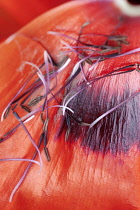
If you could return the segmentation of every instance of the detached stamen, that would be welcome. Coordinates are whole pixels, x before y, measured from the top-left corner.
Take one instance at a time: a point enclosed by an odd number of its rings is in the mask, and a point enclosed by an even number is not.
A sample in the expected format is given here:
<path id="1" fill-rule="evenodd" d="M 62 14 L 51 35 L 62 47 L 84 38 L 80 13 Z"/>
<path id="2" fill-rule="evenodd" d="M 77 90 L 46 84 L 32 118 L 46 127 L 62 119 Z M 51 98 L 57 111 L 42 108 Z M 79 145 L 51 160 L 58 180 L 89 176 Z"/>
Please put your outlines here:
<path id="1" fill-rule="evenodd" d="M 14 115 L 20 123 L 23 128 L 28 136 L 31 142 L 36 149 L 38 153 L 40 161 L 41 167 L 42 169 L 42 160 L 40 152 L 38 148 L 30 134 L 26 127 L 19 116 L 14 110 L 13 113 Z"/>
<path id="2" fill-rule="evenodd" d="M 129 97 L 125 100 L 111 109 L 99 117 L 94 121 L 91 123 L 89 129 L 90 129 L 101 120 L 109 114 L 115 110 L 122 105 L 127 102 L 131 99 L 140 94 L 140 90 L 139 92 L 137 92 Z"/>
<path id="3" fill-rule="evenodd" d="M 11 194 L 9 200 L 9 202 L 12 202 L 13 197 L 16 192 L 20 186 L 23 182 L 29 170 L 32 165 L 32 163 L 31 161 L 25 170 L 22 176 L 16 185 Z M 37 148 L 38 146 L 38 150 L 39 149 L 43 140 L 42 136 L 43 137 L 41 134 L 39 142 Z M 36 157 L 37 153 L 37 152 L 36 150 L 32 158 L 33 161 Z"/>

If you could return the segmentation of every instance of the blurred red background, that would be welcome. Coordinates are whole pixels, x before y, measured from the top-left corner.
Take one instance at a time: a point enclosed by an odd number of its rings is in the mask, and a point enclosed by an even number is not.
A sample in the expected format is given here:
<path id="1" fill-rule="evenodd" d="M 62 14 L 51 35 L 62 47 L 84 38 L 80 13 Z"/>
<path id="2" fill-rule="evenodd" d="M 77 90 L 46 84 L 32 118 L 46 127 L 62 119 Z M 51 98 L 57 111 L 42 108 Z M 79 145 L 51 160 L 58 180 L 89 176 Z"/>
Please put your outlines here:
<path id="1" fill-rule="evenodd" d="M 0 0 L 0 41 L 4 40 L 6 38 L 19 29 L 33 19 L 46 11 L 52 8 L 68 1 L 69 0 Z"/>

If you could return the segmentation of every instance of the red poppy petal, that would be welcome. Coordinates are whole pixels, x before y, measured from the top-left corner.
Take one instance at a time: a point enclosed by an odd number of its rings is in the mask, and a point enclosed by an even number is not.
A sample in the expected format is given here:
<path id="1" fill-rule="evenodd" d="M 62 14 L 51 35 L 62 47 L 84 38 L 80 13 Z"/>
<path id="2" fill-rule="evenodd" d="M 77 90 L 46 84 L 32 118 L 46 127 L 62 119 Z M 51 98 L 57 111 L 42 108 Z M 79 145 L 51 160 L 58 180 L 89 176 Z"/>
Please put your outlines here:
<path id="1" fill-rule="evenodd" d="M 114 209 L 138 209 L 140 204 L 139 197 L 140 192 L 139 163 L 140 154 L 139 149 L 139 139 L 136 139 L 132 142 L 128 141 L 128 148 L 125 152 L 123 147 L 118 148 L 119 142 L 115 145 L 117 148 L 114 154 L 110 148 L 110 151 L 104 152 L 105 144 L 103 151 L 93 149 L 87 145 L 83 148 L 79 142 L 83 140 L 79 134 L 76 141 L 69 141 L 74 137 L 70 134 L 71 139 L 65 142 L 66 124 L 65 124 L 56 142 L 56 134 L 60 128 L 62 116 L 57 109 L 50 109 L 49 113 L 48 136 L 49 141 L 48 145 L 51 161 L 47 162 L 42 145 L 40 149 L 43 162 L 43 168 L 40 173 L 39 166 L 34 164 L 31 168 L 26 178 L 15 194 L 11 203 L 8 203 L 8 199 L 13 189 L 19 180 L 28 164 L 23 162 L 1 162 L 1 179 L 2 186 L 0 190 L 1 198 L 1 208 L 12 209 L 73 209 L 96 209 L 100 210 L 105 209 L 109 210 Z M 122 93 L 124 98 L 127 96 L 126 87 L 128 87 L 131 94 L 139 91 L 139 72 L 135 70 L 135 64 L 139 63 L 140 56 L 138 53 L 122 56 L 123 54 L 140 47 L 139 32 L 140 23 L 139 18 L 131 18 L 124 15 L 115 7 L 113 3 L 101 2 L 90 2 L 88 3 L 76 2 L 66 4 L 51 11 L 41 16 L 29 24 L 0 46 L 0 61 L 1 65 L 0 74 L 0 92 L 2 100 L 1 112 L 14 96 L 29 75 L 32 69 L 30 66 L 23 67 L 23 61 L 28 61 L 38 65 L 42 65 L 44 48 L 45 47 L 57 64 L 63 60 L 62 48 L 63 44 L 60 40 L 66 41 L 70 45 L 74 45 L 74 41 L 71 41 L 64 36 L 56 34 L 48 34 L 47 31 L 53 31 L 65 34 L 77 38 L 83 24 L 88 21 L 91 23 L 84 28 L 84 34 L 93 34 L 116 35 L 127 36 L 127 40 L 122 45 L 121 53 L 116 57 L 98 63 L 96 68 L 92 70 L 89 77 L 102 76 L 115 70 L 129 65 L 133 65 L 135 71 L 129 74 L 122 74 L 117 81 L 114 76 L 107 78 L 104 87 L 106 91 L 100 92 L 102 82 L 97 83 L 95 90 L 99 89 L 99 93 L 104 94 L 101 101 L 101 105 L 106 106 L 105 100 L 110 107 L 108 97 L 113 98 L 116 90 L 117 95 L 115 99 L 118 102 Z M 21 126 L 9 139 L 1 143 L 1 158 L 11 157 L 14 158 L 19 157 L 30 158 L 35 150 L 26 134 Z M 56 88 L 53 92 L 54 95 L 66 82 L 77 60 L 77 56 L 73 52 L 70 56 L 72 62 L 66 67 L 65 71 L 59 74 Z M 27 123 L 27 127 L 35 141 L 37 143 L 42 130 L 42 126 L 39 114 L 37 114 L 34 119 Z M 1 137 L 18 122 L 16 120 L 10 111 L 9 116 L 1 124 L 2 131 Z M 127 110 L 131 111 L 132 104 L 139 115 L 139 95 L 127 103 Z M 84 42 L 94 43 L 101 46 L 103 40 L 98 37 L 84 38 Z M 72 85 L 76 86 L 79 81 L 81 82 L 83 78 L 81 75 Z M 26 112 L 18 107 L 16 109 L 21 116 Z M 138 117 L 136 114 L 137 125 L 137 130 L 139 133 L 139 124 Z M 85 107 L 90 111 L 89 103 L 85 101 Z M 64 91 L 62 91 L 62 95 L 57 100 L 63 100 Z M 41 89 L 33 96 L 38 96 L 43 89 Z M 122 137 L 125 132 L 124 128 L 120 130 Z M 73 110 L 80 114 L 76 105 Z M 49 105 L 55 105 L 55 100 L 52 100 Z M 110 46 L 116 46 L 113 41 L 111 41 Z M 131 117 L 129 126 L 134 119 L 130 114 Z M 117 127 L 120 122 L 118 119 L 117 125 L 113 125 Z M 90 96 L 94 89 L 89 91 Z M 124 123 L 127 117 L 128 112 L 125 116 Z M 104 113 L 102 108 L 100 115 Z M 82 95 L 79 100 L 83 100 Z M 56 82 L 52 80 L 53 85 Z M 106 139 L 106 144 L 108 143 L 108 139 Z M 117 18 L 121 16 L 121 20 Z M 104 136 L 108 136 L 107 132 Z M 101 142 L 97 141 L 97 145 Z"/>
<path id="2" fill-rule="evenodd" d="M 20 0 L 21 1 L 15 0 L 1 0 L 0 3 L 0 11 L 1 17 L 0 21 L 1 29 L 0 40 L 1 40 L 7 37 L 13 33 L 18 30 L 24 25 L 28 23 L 30 21 L 44 12 L 54 7 L 66 2 L 66 0 L 62 0 L 56 1 L 57 0 L 52 1 L 42 0 L 36 0 L 32 1 L 32 0 L 27 1 L 27 0 L 24 1 Z"/>

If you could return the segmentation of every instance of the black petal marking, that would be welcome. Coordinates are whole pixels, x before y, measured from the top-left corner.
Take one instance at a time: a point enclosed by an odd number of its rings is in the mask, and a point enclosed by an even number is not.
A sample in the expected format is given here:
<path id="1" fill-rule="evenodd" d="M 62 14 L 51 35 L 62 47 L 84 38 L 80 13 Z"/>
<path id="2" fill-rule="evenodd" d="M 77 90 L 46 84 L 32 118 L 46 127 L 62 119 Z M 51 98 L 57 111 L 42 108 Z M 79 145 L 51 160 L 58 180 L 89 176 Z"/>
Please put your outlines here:
<path id="1" fill-rule="evenodd" d="M 100 81 L 97 82 L 90 87 L 89 86 L 72 99 L 68 105 L 74 112 L 74 115 L 68 111 L 66 112 L 65 119 L 61 127 L 60 136 L 62 132 L 65 132 L 65 141 L 70 142 L 75 142 L 80 139 L 81 143 L 81 146 L 87 149 L 94 151 L 98 151 L 105 153 L 110 152 L 114 154 L 123 152 L 127 152 L 134 143 L 140 146 L 140 125 L 139 118 L 140 114 L 139 107 L 140 95 L 136 96 L 119 107 L 102 119 L 96 124 L 91 128 L 89 129 L 90 124 L 99 117 L 106 112 L 114 107 L 118 104 L 125 100 L 133 94 L 133 91 L 130 91 L 128 83 L 125 82 L 124 84 L 119 86 L 122 80 L 119 81 L 120 76 L 114 76 L 111 78 L 104 78 Z M 113 83 L 109 82 L 114 79 Z"/>

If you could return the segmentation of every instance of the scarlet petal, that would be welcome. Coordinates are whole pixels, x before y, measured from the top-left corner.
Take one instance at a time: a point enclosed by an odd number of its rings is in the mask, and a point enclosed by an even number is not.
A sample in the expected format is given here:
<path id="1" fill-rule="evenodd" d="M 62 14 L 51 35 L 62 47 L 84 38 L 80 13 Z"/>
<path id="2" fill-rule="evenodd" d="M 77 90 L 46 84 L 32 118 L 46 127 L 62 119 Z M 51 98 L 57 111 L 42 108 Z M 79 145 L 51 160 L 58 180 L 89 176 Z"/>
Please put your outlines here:
<path id="1" fill-rule="evenodd" d="M 1 163 L 1 174 L 0 172 L 1 184 L 0 194 L 1 200 L 0 205 L 2 209 L 49 209 L 53 210 L 58 209 L 77 209 L 81 210 L 92 209 L 103 210 L 132 209 L 139 209 L 140 203 L 140 175 L 140 152 L 138 147 L 140 139 L 134 139 L 134 141 L 126 142 L 128 147 L 127 151 L 115 149 L 115 155 L 110 149 L 106 152 L 99 150 L 94 150 L 88 147 L 88 154 L 81 146 L 81 137 L 79 134 L 76 141 L 71 141 L 74 136 L 70 136 L 68 142 L 65 142 L 66 127 L 62 127 L 62 131 L 57 141 L 53 141 L 56 137 L 56 132 L 60 129 L 61 119 L 58 109 L 50 109 L 49 114 L 48 135 L 48 146 L 51 158 L 51 162 L 47 162 L 42 146 L 40 149 L 43 160 L 43 169 L 40 173 L 38 165 L 33 165 L 21 186 L 14 195 L 12 203 L 8 203 L 8 199 L 10 194 L 22 175 L 27 165 L 26 163 L 8 162 Z M 115 7 L 113 3 L 101 2 L 92 2 L 86 3 L 78 1 L 61 6 L 41 16 L 29 24 L 0 46 L 0 93 L 2 100 L 1 113 L 8 103 L 14 96 L 31 72 L 31 66 L 24 66 L 23 61 L 28 61 L 34 63 L 39 66 L 44 62 L 43 57 L 44 47 L 49 52 L 56 63 L 60 63 L 63 59 L 61 39 L 65 41 L 70 45 L 76 45 L 75 42 L 70 40 L 63 36 L 52 35 L 46 32 L 53 31 L 68 35 L 77 39 L 79 33 L 83 24 L 88 21 L 90 24 L 83 29 L 83 34 L 89 34 L 120 35 L 127 36 L 127 40 L 130 44 L 122 44 L 121 54 L 140 47 L 140 18 L 130 18 L 124 15 Z M 102 107 L 110 106 L 113 99 L 118 102 L 122 97 L 127 97 L 126 89 L 129 88 L 129 94 L 139 90 L 140 79 L 138 71 L 134 71 L 129 74 L 118 75 L 119 81 L 116 75 L 106 79 L 104 85 L 99 81 L 98 86 L 92 91 L 89 86 L 89 91 L 76 100 L 73 104 L 76 118 L 88 109 L 88 116 L 82 116 L 86 121 L 88 117 L 90 125 L 92 123 L 89 115 L 92 115 L 90 107 L 92 99 L 96 100 L 95 105 Z M 1 150 L 0 154 L 1 158 L 12 157 L 20 157 L 31 158 L 34 149 L 21 126 L 12 137 L 1 144 Z M 140 55 L 136 53 L 120 57 L 115 57 L 101 62 L 91 71 L 88 79 L 98 76 L 102 76 L 115 70 L 126 66 L 139 63 Z M 70 75 L 78 56 L 72 53 L 70 57 L 72 61 L 65 70 L 59 74 L 57 86 L 53 93 L 55 95 L 60 88 L 63 87 Z M 132 129 L 133 116 L 136 120 L 134 131 L 140 132 L 139 117 L 132 112 L 131 105 L 135 106 L 134 109 L 139 115 L 140 96 L 135 96 L 138 97 L 125 105 L 131 113 L 125 113 L 124 124 L 128 114 L 132 117 L 129 121 Z M 27 127 L 35 141 L 37 143 L 42 130 L 42 124 L 38 113 L 33 120 L 27 123 Z M 11 112 L 6 120 L 1 123 L 1 135 L 3 135 L 17 123 Z M 83 41 L 100 45 L 104 41 L 95 36 L 88 38 L 86 36 Z M 73 86 L 83 82 L 83 77 L 78 75 L 78 79 L 74 81 Z M 122 124 L 121 123 L 120 136 L 126 134 Z M 82 109 L 78 110 L 78 100 L 82 101 Z M 61 95 L 57 99 L 62 101 L 64 97 L 64 89 Z M 105 109 L 99 110 L 97 108 L 98 114 L 103 114 Z M 83 98 L 87 99 L 87 93 L 90 101 L 85 103 Z M 104 132 L 104 137 L 110 138 L 111 134 L 106 133 L 106 137 Z M 76 132 L 79 125 L 75 129 L 73 125 L 71 130 Z M 55 105 L 55 100 L 52 100 L 49 105 Z M 96 138 L 96 146 L 100 146 L 99 143 Z M 112 125 L 109 125 L 108 132 L 110 127 L 112 133 Z M 39 89 L 37 95 L 43 90 Z M 22 115 L 25 111 L 18 112 Z M 110 143 L 108 138 L 105 143 Z M 95 97 L 92 95 L 95 89 Z M 117 146 L 121 142 L 115 142 Z M 100 94 L 98 99 L 98 89 Z M 119 119 L 117 123 L 119 129 Z M 84 145 L 86 149 L 88 145 Z"/>
<path id="2" fill-rule="evenodd" d="M 33 0 L 35 1 L 29 0 L 19 0 L 21 1 L 15 0 L 1 0 L 0 3 L 1 20 L 0 21 L 1 28 L 0 41 L 5 38 L 6 38 L 18 30 L 24 25 L 26 24 L 33 19 L 41 14 L 54 7 L 66 2 L 66 0 L 61 0 L 57 1 L 55 0 L 51 1 L 45 0 Z"/>

